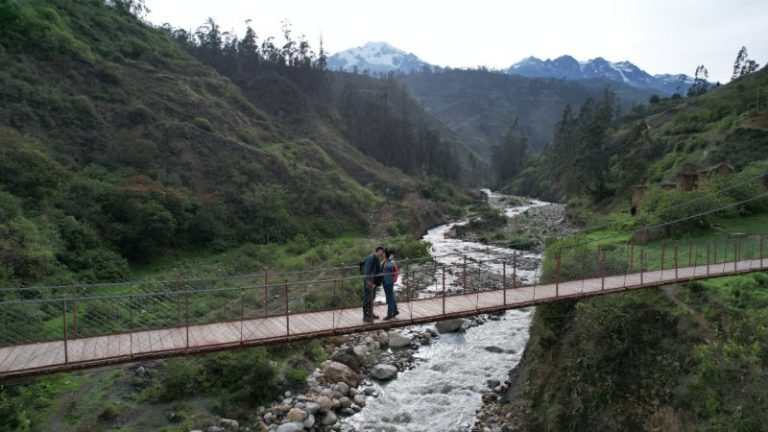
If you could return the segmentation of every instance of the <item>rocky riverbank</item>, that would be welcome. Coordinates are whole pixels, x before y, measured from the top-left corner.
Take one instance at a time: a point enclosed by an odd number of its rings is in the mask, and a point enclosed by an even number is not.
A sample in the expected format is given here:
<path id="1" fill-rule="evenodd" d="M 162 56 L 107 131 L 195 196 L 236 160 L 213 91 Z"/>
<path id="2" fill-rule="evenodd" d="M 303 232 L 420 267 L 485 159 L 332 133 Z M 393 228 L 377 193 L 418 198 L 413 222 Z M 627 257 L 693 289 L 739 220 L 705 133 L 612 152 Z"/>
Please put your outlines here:
<path id="1" fill-rule="evenodd" d="M 258 431 L 262 432 L 335 431 L 347 430 L 341 422 L 344 417 L 353 415 L 363 409 L 371 398 L 379 397 L 374 381 L 382 382 L 396 379 L 399 373 L 414 368 L 417 361 L 414 355 L 421 346 L 428 345 L 445 333 L 460 332 L 484 323 L 489 319 L 499 319 L 495 316 L 480 316 L 471 318 L 447 320 L 435 323 L 434 328 L 421 326 L 402 330 L 379 331 L 329 339 L 326 350 L 333 353 L 319 365 L 307 379 L 305 391 L 297 394 L 286 392 L 271 405 L 257 408 L 254 416 L 244 424 L 231 419 L 221 418 L 214 424 L 189 432 L 201 432 Z"/>

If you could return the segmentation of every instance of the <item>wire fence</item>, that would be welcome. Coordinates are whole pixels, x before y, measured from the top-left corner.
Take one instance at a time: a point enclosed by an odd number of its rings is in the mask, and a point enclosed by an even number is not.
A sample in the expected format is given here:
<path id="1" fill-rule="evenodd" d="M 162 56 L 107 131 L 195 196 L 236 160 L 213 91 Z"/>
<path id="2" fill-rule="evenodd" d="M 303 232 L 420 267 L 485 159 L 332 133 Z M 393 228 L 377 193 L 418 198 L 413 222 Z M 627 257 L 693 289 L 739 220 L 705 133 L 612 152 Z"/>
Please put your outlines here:
<path id="1" fill-rule="evenodd" d="M 64 363 L 75 362 L 87 351 L 113 348 L 87 345 L 98 336 L 125 335 L 131 354 L 145 352 L 149 346 L 167 351 L 211 344 L 226 340 L 243 342 L 270 338 L 276 335 L 287 337 L 315 331 L 328 332 L 343 327 L 363 326 L 362 313 L 353 309 L 362 308 L 364 280 L 355 267 L 341 266 L 337 269 L 273 276 L 267 271 L 238 277 L 187 279 L 180 275 L 176 280 L 140 282 L 9 289 L 0 290 L 0 347 L 60 341 L 65 343 Z M 533 256 L 521 252 L 478 261 L 465 256 L 450 263 L 423 260 L 401 263 L 399 279 L 394 294 L 408 322 L 441 319 L 452 315 L 505 308 L 609 291 L 765 269 L 768 264 L 764 235 L 747 235 L 709 240 L 664 242 L 645 245 L 625 244 L 571 247 L 549 251 L 542 264 Z M 162 328 L 174 330 L 154 341 Z M 379 304 L 384 299 L 379 288 Z"/>

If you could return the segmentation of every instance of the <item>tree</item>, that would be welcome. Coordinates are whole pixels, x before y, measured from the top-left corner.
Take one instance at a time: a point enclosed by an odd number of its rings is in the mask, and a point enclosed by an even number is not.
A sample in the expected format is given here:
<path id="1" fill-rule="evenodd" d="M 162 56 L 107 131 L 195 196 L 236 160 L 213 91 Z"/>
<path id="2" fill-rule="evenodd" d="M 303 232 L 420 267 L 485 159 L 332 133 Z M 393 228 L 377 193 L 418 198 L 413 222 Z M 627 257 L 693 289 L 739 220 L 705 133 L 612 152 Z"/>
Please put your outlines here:
<path id="1" fill-rule="evenodd" d="M 746 47 L 742 45 L 742 48 L 738 51 L 736 59 L 734 63 L 732 78 L 733 81 L 754 72 L 759 68 L 759 64 L 754 61 L 755 60 L 748 59 L 748 55 Z"/>
<path id="2" fill-rule="evenodd" d="M 694 81 L 690 88 L 688 89 L 687 96 L 691 97 L 701 95 L 707 93 L 709 87 L 709 83 L 707 81 L 709 75 L 708 71 L 704 65 L 699 65 L 696 69 Z"/>
<path id="3" fill-rule="evenodd" d="M 512 179 L 525 169 L 530 156 L 528 140 L 520 127 L 518 119 L 515 120 L 507 132 L 499 145 L 495 146 L 492 164 L 494 170 L 495 182 L 500 185 L 505 183 Z"/>

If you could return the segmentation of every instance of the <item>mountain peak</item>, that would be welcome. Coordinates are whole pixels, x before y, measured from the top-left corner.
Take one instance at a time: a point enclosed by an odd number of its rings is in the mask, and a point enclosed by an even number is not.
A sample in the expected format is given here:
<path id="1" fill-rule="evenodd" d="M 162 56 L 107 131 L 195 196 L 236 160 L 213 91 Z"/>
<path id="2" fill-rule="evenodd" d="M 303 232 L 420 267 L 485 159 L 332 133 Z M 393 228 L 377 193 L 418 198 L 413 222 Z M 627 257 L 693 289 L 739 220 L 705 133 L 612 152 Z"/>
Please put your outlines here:
<path id="1" fill-rule="evenodd" d="M 604 78 L 625 83 L 634 87 L 655 90 L 665 94 L 671 94 L 678 90 L 679 80 L 672 86 L 668 77 L 652 76 L 628 60 L 617 62 L 612 62 L 600 56 L 581 62 L 569 55 L 563 55 L 553 60 L 548 59 L 543 61 L 533 57 L 526 58 L 508 68 L 507 73 L 530 77 L 551 78 L 562 78 L 572 80 L 599 78 Z"/>
<path id="2" fill-rule="evenodd" d="M 414 55 L 383 41 L 370 41 L 361 46 L 352 48 L 336 53 L 329 57 L 327 62 L 328 68 L 332 70 L 355 71 L 368 71 L 372 73 L 405 72 L 420 70 L 425 66 L 431 66 Z"/>

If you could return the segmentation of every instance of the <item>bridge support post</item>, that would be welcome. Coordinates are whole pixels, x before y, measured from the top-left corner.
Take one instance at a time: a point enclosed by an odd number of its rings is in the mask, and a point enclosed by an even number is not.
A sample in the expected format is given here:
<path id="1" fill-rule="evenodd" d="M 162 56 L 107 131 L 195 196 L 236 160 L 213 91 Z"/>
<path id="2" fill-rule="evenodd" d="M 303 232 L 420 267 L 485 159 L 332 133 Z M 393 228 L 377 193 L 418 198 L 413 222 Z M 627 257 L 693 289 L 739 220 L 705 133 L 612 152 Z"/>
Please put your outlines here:
<path id="1" fill-rule="evenodd" d="M 689 240 L 688 247 L 688 265 L 689 267 L 692 266 L 692 242 L 693 241 Z"/>
<path id="2" fill-rule="evenodd" d="M 345 273 L 344 268 L 344 264 L 342 261 L 340 271 L 341 276 L 340 285 L 340 307 L 343 311 L 344 307 L 344 281 Z"/>
<path id="3" fill-rule="evenodd" d="M 288 288 L 288 283 L 286 278 L 284 285 L 285 308 L 286 324 L 286 333 L 288 337 L 290 334 L 290 330 L 289 309 Z"/>
<path id="4" fill-rule="evenodd" d="M 734 252 L 733 256 L 734 272 L 738 271 L 737 270 L 737 264 L 739 257 L 739 241 L 737 237 L 735 240 L 734 238 Z"/>
<path id="5" fill-rule="evenodd" d="M 77 327 L 77 317 L 78 313 L 77 300 L 77 291 L 76 280 L 73 279 L 72 286 L 73 308 L 73 334 L 76 339 L 78 332 Z"/>
<path id="6" fill-rule="evenodd" d="M 559 286 L 561 271 L 561 250 L 558 250 L 558 252 L 556 258 L 556 297 L 559 297 Z"/>
<path id="7" fill-rule="evenodd" d="M 177 315 L 177 325 L 181 324 L 180 323 L 181 304 L 181 300 L 179 296 L 181 291 L 180 282 L 180 274 L 177 272 L 175 280 L 175 285 L 174 285 L 176 309 Z"/>
<path id="8" fill-rule="evenodd" d="M 68 342 L 67 319 L 67 310 L 66 299 L 62 300 L 63 322 L 63 330 L 64 346 L 64 350 L 65 364 L 68 364 Z"/>
<path id="9" fill-rule="evenodd" d="M 665 266 L 664 268 L 665 260 L 665 253 L 666 243 L 662 243 L 661 257 L 660 260 L 660 267 L 661 271 L 660 276 L 660 281 L 664 281 L 664 272 Z"/>
<path id="10" fill-rule="evenodd" d="M 599 264 L 601 277 L 601 291 L 604 291 L 605 287 L 605 251 L 601 251 L 598 247 Z"/>
<path id="11" fill-rule="evenodd" d="M 269 315 L 269 298 L 268 293 L 269 295 L 268 280 L 269 282 L 268 275 L 268 268 L 265 267 L 264 270 L 264 316 L 266 319 Z"/>
<path id="12" fill-rule="evenodd" d="M 502 274 L 502 284 L 503 300 L 503 304 L 505 307 L 507 303 L 506 294 L 506 261 L 503 261 L 502 264 L 503 269 Z"/>
<path id="13" fill-rule="evenodd" d="M 760 265 L 762 269 L 764 266 L 764 234 L 761 234 L 760 237 Z"/>
<path id="14" fill-rule="evenodd" d="M 462 276 L 463 280 L 463 288 L 464 294 L 466 294 L 467 286 L 467 259 L 466 254 L 463 258 L 463 272 Z"/>
<path id="15" fill-rule="evenodd" d="M 678 242 L 676 242 L 674 252 L 675 275 L 675 277 L 676 281 L 678 278 L 678 252 L 679 246 Z"/>
<path id="16" fill-rule="evenodd" d="M 630 244 L 630 250 L 629 269 L 629 273 L 632 273 L 634 268 L 634 245 L 632 244 Z"/>
<path id="17" fill-rule="evenodd" d="M 516 283 L 516 251 L 514 251 L 513 254 L 513 273 L 512 277 L 513 281 L 513 289 L 515 289 L 517 288 Z"/>
<path id="18" fill-rule="evenodd" d="M 445 272 L 445 266 L 443 266 L 442 269 L 442 312 L 444 316 L 446 313 L 446 299 Z"/>
<path id="19" fill-rule="evenodd" d="M 718 239 L 714 239 L 713 254 L 713 263 L 716 264 L 717 264 L 718 251 Z"/>
<path id="20" fill-rule="evenodd" d="M 244 342 L 244 334 L 243 330 L 244 322 L 244 310 L 245 292 L 245 288 L 241 287 L 241 307 L 240 328 L 240 345 L 242 346 Z"/>
<path id="21" fill-rule="evenodd" d="M 639 260 L 640 260 L 639 264 L 640 266 L 640 284 L 643 285 L 644 283 L 643 279 L 644 267 L 644 250 L 641 249 L 640 254 Z"/>
<path id="22" fill-rule="evenodd" d="M 708 239 L 707 243 L 706 260 L 706 274 L 709 275 L 710 271 L 710 242 Z"/>
<path id="23" fill-rule="evenodd" d="M 186 346 L 189 350 L 189 289 L 186 285 L 184 290 L 185 312 L 185 322 L 186 342 Z"/>

